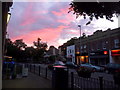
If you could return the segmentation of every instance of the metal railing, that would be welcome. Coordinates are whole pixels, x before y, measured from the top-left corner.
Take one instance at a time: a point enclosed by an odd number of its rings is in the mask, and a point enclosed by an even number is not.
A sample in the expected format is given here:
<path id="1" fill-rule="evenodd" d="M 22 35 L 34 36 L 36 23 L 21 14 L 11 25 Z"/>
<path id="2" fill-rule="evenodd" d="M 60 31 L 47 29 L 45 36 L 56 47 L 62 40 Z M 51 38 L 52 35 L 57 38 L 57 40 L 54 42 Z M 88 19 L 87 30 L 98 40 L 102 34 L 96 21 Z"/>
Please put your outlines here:
<path id="1" fill-rule="evenodd" d="M 46 78 L 47 79 L 51 80 L 52 78 L 52 71 L 50 70 L 46 67 L 46 68 L 39 65 L 39 66 L 34 65 L 30 64 L 26 64 L 26 68 L 27 66 L 30 73 L 31 72 L 38 75 Z"/>
<path id="2" fill-rule="evenodd" d="M 71 73 L 69 76 L 69 78 L 72 78 L 70 79 L 69 80 L 69 85 L 71 85 L 70 88 L 76 88 L 84 90 L 85 89 L 95 89 L 96 87 L 97 90 L 101 90 L 112 89 L 116 90 L 120 89 L 119 85 L 115 84 L 114 81 L 108 81 L 103 79 L 103 77 L 95 78 L 86 78 L 80 77 L 72 72 Z"/>
<path id="3" fill-rule="evenodd" d="M 70 88 L 75 89 L 73 88 L 78 89 L 82 89 L 80 90 L 88 89 L 92 89 L 94 88 L 98 90 L 105 90 L 109 88 L 109 89 L 113 89 L 116 90 L 120 89 L 120 86 L 114 83 L 114 81 L 108 81 L 103 79 L 103 77 L 95 78 L 85 78 L 81 77 L 76 74 L 75 75 L 72 71 L 71 73 L 68 73 L 68 88 Z M 41 66 L 37 66 L 29 64 L 26 64 L 26 67 L 28 67 L 28 70 L 33 73 L 46 78 L 47 79 L 52 80 L 52 70 L 50 70 L 47 68 Z"/>

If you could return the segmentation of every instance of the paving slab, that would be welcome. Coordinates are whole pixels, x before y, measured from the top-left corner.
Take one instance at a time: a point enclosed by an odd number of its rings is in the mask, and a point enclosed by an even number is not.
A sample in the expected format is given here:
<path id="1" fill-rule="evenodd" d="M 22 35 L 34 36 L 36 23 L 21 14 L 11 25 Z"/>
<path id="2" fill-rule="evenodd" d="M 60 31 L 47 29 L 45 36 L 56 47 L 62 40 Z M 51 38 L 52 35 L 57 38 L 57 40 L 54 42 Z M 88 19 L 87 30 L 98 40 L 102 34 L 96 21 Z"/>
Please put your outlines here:
<path id="1" fill-rule="evenodd" d="M 29 72 L 28 76 L 23 78 L 19 78 L 8 80 L 3 80 L 2 82 L 2 86 L 3 90 L 5 88 L 52 88 L 52 81 L 47 79 L 43 77 L 41 77 L 32 73 Z"/>

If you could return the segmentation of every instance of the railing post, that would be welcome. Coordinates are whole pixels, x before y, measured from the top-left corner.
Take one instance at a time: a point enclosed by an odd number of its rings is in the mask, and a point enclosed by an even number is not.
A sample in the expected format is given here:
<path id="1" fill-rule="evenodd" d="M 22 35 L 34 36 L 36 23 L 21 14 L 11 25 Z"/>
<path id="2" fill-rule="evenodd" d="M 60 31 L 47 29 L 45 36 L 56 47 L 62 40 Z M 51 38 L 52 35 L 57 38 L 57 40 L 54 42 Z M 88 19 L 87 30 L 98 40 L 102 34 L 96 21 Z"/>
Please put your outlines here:
<path id="1" fill-rule="evenodd" d="M 30 73 L 31 71 L 31 63 L 30 65 Z"/>
<path id="2" fill-rule="evenodd" d="M 68 75 L 69 73 L 69 68 L 67 67 Z"/>
<path id="3" fill-rule="evenodd" d="M 39 77 L 40 75 L 40 69 L 41 69 L 39 65 Z"/>
<path id="4" fill-rule="evenodd" d="M 74 75 L 72 71 L 71 73 L 71 89 L 73 90 L 74 86 Z"/>
<path id="5" fill-rule="evenodd" d="M 45 76 L 47 79 L 47 66 L 46 68 L 46 72 Z"/>
<path id="6" fill-rule="evenodd" d="M 34 66 L 34 74 L 35 72 L 35 64 Z"/>
<path id="7" fill-rule="evenodd" d="M 28 63 L 26 63 L 26 68 L 28 68 Z"/>
<path id="8" fill-rule="evenodd" d="M 103 90 L 103 77 L 99 77 L 100 86 L 100 90 Z"/>

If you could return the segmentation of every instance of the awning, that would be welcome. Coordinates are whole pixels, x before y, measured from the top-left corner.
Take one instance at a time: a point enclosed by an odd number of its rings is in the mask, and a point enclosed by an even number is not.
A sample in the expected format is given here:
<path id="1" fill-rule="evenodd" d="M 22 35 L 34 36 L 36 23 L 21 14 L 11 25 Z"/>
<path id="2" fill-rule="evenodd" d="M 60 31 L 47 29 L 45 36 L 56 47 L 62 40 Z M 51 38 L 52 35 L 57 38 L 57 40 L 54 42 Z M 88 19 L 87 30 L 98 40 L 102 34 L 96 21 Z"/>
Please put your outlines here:
<path id="1" fill-rule="evenodd" d="M 111 50 L 111 56 L 120 56 L 120 49 L 116 50 Z"/>
<path id="2" fill-rule="evenodd" d="M 110 56 L 106 55 L 101 55 L 97 56 L 90 56 L 90 58 L 108 58 Z"/>

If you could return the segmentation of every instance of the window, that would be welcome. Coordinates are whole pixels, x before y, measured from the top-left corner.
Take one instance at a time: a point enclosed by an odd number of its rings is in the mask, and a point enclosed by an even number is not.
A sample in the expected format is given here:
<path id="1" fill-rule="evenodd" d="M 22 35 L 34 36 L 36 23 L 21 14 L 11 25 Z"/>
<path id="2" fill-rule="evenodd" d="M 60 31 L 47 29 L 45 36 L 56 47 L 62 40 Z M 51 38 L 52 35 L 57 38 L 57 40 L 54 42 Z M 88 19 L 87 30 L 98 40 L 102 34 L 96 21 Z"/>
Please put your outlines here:
<path id="1" fill-rule="evenodd" d="M 86 45 L 84 45 L 84 48 L 86 48 Z"/>
<path id="2" fill-rule="evenodd" d="M 114 46 L 115 48 L 119 48 L 119 39 L 115 39 L 114 42 Z"/>
<path id="3" fill-rule="evenodd" d="M 81 45 L 81 50 L 83 48 Z"/>
<path id="4" fill-rule="evenodd" d="M 106 41 L 102 42 L 102 48 L 105 49 L 106 49 Z"/>

